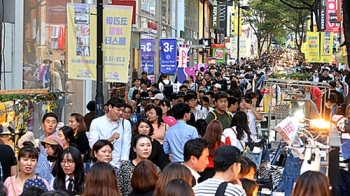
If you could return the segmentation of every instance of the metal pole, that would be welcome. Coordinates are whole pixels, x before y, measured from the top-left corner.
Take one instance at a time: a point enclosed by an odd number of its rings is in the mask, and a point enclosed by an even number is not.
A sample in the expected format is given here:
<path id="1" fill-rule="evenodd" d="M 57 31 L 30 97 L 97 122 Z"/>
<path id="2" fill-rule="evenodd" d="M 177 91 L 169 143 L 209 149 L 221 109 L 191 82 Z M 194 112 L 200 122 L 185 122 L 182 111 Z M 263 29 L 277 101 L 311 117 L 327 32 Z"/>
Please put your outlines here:
<path id="1" fill-rule="evenodd" d="M 205 33 L 205 23 L 206 25 L 205 18 L 205 0 L 202 0 L 203 4 L 202 13 L 203 11 L 203 27 L 202 32 L 203 30 L 202 34 L 203 32 L 202 40 L 202 44 L 205 45 L 204 43 Z M 204 63 L 205 59 L 205 55 L 204 57 L 206 50 L 204 47 L 202 50 L 202 63 Z"/>
<path id="2" fill-rule="evenodd" d="M 100 117 L 104 114 L 103 109 L 104 102 L 103 87 L 103 53 L 102 49 L 103 37 L 103 0 L 97 0 L 97 62 L 96 66 L 97 72 L 97 84 L 95 102 L 96 100 L 96 117 Z"/>
<path id="3" fill-rule="evenodd" d="M 239 47 L 240 43 L 240 16 L 241 18 L 240 13 L 240 2 L 238 2 L 238 20 L 237 24 L 238 22 L 237 27 L 238 25 L 237 29 L 238 33 L 237 31 L 237 62 L 238 66 L 240 66 L 239 61 L 239 57 L 240 59 L 239 55 L 240 51 Z"/>
<path id="4" fill-rule="evenodd" d="M 160 38 L 162 35 L 162 24 L 161 1 L 156 1 L 156 22 L 158 23 L 157 28 L 157 36 L 155 39 L 156 43 L 155 52 L 156 60 L 154 63 L 154 80 L 157 81 L 158 81 L 160 70 Z"/>

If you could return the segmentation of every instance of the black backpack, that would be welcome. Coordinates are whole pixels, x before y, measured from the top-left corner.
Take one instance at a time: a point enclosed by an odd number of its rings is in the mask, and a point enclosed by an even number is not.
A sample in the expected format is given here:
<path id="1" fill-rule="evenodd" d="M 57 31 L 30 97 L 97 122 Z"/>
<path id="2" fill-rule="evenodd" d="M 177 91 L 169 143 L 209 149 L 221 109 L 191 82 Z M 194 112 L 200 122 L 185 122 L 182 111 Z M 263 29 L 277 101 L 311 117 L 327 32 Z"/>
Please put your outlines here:
<path id="1" fill-rule="evenodd" d="M 162 80 L 161 84 L 162 83 L 164 87 L 163 92 L 164 96 L 168 99 L 170 100 L 171 95 L 173 92 L 173 86 L 170 80 L 168 84 L 165 84 Z"/>

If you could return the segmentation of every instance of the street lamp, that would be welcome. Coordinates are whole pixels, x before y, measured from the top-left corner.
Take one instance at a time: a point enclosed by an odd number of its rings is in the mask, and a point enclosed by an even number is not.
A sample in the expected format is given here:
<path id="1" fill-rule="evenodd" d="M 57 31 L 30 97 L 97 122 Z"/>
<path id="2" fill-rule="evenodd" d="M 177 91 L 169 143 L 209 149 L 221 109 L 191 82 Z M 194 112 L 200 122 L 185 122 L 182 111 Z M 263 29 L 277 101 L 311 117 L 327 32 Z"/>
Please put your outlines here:
<path id="1" fill-rule="evenodd" d="M 240 22 L 241 24 L 240 20 L 241 16 L 240 13 L 241 9 L 245 10 L 249 10 L 251 8 L 248 6 L 242 6 L 241 7 L 240 2 L 238 2 L 238 25 L 237 29 L 238 27 L 237 32 L 238 30 L 237 35 L 237 62 L 239 66 L 239 57 L 240 59 L 239 55 L 240 51 L 239 47 L 240 43 L 240 24 L 241 26 Z"/>

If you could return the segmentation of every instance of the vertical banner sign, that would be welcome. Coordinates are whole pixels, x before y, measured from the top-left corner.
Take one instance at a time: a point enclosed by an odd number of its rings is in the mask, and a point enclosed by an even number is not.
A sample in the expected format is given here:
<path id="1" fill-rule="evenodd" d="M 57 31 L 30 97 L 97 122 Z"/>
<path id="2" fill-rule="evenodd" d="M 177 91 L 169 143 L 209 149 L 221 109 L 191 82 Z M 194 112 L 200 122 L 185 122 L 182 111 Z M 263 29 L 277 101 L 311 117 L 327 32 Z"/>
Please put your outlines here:
<path id="1" fill-rule="evenodd" d="M 189 67 L 190 65 L 190 45 L 179 44 L 181 45 L 177 45 L 177 57 L 176 57 L 178 65 L 178 68 L 182 68 Z"/>
<path id="2" fill-rule="evenodd" d="M 237 37 L 232 37 L 234 38 L 230 38 L 231 43 L 231 47 L 230 56 L 231 58 L 235 58 L 236 60 L 237 56 Z"/>
<path id="3" fill-rule="evenodd" d="M 130 6 L 124 6 L 104 5 L 103 15 L 104 19 L 103 32 L 104 41 L 103 48 L 104 72 L 105 80 L 107 82 L 114 82 L 127 83 L 128 81 L 129 70 L 130 50 L 132 18 L 132 14 L 133 8 Z"/>
<path id="4" fill-rule="evenodd" d="M 234 35 L 235 37 L 240 36 L 242 36 L 242 19 L 241 15 L 242 11 L 241 10 L 239 14 L 238 11 L 238 9 L 235 9 L 234 12 Z M 239 26 L 240 31 L 238 33 L 238 24 Z M 240 14 L 240 18 L 239 16 Z"/>
<path id="5" fill-rule="evenodd" d="M 211 20 L 211 28 L 214 29 L 218 29 L 219 27 L 219 13 L 218 4 L 218 0 L 214 0 L 212 1 L 213 3 L 211 7 L 212 7 L 212 14 L 213 14 L 211 18 L 210 16 Z"/>
<path id="6" fill-rule="evenodd" d="M 239 51 L 240 57 L 247 57 L 247 50 L 248 52 L 247 48 L 247 45 L 248 41 L 247 43 L 247 38 L 242 36 L 240 38 L 239 49 L 238 47 Z"/>
<path id="7" fill-rule="evenodd" d="M 307 62 L 319 62 L 319 33 L 317 32 L 307 32 L 307 45 L 308 43 L 307 50 Z"/>
<path id="8" fill-rule="evenodd" d="M 162 73 L 171 74 L 175 74 L 176 72 L 176 58 L 177 50 L 176 48 L 177 44 L 177 40 L 175 39 L 161 39 L 160 42 L 161 49 L 160 52 L 160 72 Z"/>
<path id="9" fill-rule="evenodd" d="M 335 18 L 338 18 L 336 17 L 337 9 L 337 2 L 334 0 L 328 0 L 326 4 L 326 31 L 329 32 L 340 33 L 338 24 L 332 22 L 331 17 L 333 15 L 335 15 Z"/>
<path id="10" fill-rule="evenodd" d="M 226 36 L 227 28 L 227 1 L 223 2 L 219 1 L 219 27 L 216 32 L 218 34 L 225 34 Z"/>
<path id="11" fill-rule="evenodd" d="M 320 13 L 320 18 L 319 22 L 320 20 L 318 27 L 319 25 L 319 31 L 325 31 L 326 29 L 326 8 L 325 6 L 321 6 Z"/>
<path id="12" fill-rule="evenodd" d="M 226 49 L 225 44 L 212 44 L 212 57 L 216 59 L 216 62 L 221 63 L 225 63 L 226 61 L 226 51 L 225 51 Z"/>
<path id="13" fill-rule="evenodd" d="M 92 80 L 96 80 L 96 56 L 97 52 L 96 33 L 96 9 L 90 5 L 86 4 L 76 4 L 68 3 L 67 5 L 68 41 L 69 45 L 68 50 L 68 77 L 72 79 Z M 92 26 L 93 28 L 89 28 Z"/>
<path id="14" fill-rule="evenodd" d="M 322 32 L 321 35 L 321 44 L 320 53 L 321 55 L 320 62 L 327 63 L 332 63 L 332 59 L 333 49 L 332 44 L 333 46 L 333 32 Z"/>
<path id="15" fill-rule="evenodd" d="M 147 75 L 153 75 L 154 73 L 154 64 L 155 48 L 156 44 L 155 43 L 155 39 L 150 37 L 146 37 L 142 36 L 140 42 L 140 46 L 141 64 L 141 68 L 142 72 L 145 72 L 149 74 Z"/>

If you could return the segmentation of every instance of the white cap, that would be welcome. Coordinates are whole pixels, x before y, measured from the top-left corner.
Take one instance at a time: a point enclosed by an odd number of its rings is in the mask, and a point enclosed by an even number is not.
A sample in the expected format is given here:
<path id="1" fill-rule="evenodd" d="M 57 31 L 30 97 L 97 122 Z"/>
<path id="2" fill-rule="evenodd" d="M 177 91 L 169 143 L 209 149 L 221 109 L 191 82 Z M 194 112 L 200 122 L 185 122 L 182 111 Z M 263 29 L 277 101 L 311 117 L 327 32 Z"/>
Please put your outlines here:
<path id="1" fill-rule="evenodd" d="M 161 93 L 156 94 L 154 97 L 150 98 L 153 100 L 158 99 L 159 100 L 163 100 L 164 99 L 164 95 Z"/>
<path id="2" fill-rule="evenodd" d="M 219 83 L 215 83 L 217 84 L 214 84 L 214 87 L 221 89 L 221 85 Z"/>

